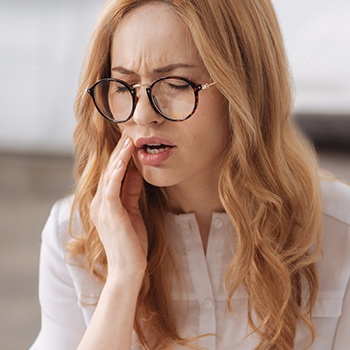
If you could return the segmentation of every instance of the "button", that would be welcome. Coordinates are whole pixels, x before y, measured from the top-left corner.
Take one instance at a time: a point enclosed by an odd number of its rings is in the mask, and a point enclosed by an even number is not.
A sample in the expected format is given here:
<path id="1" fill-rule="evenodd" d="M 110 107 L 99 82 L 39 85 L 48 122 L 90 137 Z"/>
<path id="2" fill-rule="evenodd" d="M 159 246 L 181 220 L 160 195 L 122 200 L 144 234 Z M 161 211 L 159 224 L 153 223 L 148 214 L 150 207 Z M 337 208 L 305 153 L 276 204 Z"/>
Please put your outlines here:
<path id="1" fill-rule="evenodd" d="M 208 309 L 212 308 L 213 304 L 211 300 L 210 299 L 206 299 L 204 305 L 205 303 L 205 307 Z"/>
<path id="2" fill-rule="evenodd" d="M 223 220 L 219 218 L 217 218 L 214 220 L 214 224 L 215 228 L 219 229 L 223 227 Z"/>

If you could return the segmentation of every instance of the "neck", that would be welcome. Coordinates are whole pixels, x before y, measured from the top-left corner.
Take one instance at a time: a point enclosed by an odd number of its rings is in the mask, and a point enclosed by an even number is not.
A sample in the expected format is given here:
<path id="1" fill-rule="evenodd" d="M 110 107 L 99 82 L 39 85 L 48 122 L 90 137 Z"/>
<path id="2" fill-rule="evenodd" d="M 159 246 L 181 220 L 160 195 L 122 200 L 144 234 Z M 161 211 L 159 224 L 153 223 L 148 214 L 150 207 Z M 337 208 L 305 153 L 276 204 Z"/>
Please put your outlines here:
<path id="1" fill-rule="evenodd" d="M 218 189 L 218 180 L 214 179 L 209 182 L 192 184 L 181 184 L 174 186 L 165 188 L 166 195 L 168 199 L 170 208 L 175 214 L 186 213 L 195 213 L 201 235 L 204 249 L 206 252 L 206 248 L 209 234 L 212 216 L 213 212 L 222 212 L 223 210 L 219 196 Z"/>
<path id="2" fill-rule="evenodd" d="M 181 186 L 175 186 L 166 189 L 166 196 L 169 201 L 169 206 L 172 211 L 177 214 L 184 213 L 194 213 L 202 216 L 206 214 L 211 217 L 213 212 L 219 212 L 223 210 L 221 205 L 217 187 L 215 189 L 211 188 L 193 189 L 181 188 Z"/>

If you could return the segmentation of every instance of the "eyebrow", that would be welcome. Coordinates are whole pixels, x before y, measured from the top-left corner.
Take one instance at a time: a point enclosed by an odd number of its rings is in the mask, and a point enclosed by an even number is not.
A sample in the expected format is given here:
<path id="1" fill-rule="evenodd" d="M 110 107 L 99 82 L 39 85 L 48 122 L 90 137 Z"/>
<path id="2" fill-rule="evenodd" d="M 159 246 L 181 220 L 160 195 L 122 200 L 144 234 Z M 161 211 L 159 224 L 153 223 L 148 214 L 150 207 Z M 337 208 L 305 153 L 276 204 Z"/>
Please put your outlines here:
<path id="1" fill-rule="evenodd" d="M 196 66 L 189 64 L 178 63 L 176 64 L 171 64 L 163 67 L 157 68 L 153 70 L 153 73 L 168 73 L 178 68 L 200 68 Z M 120 66 L 116 66 L 118 67 L 114 67 L 110 70 L 124 74 L 134 74 L 136 73 L 132 71 Z"/>

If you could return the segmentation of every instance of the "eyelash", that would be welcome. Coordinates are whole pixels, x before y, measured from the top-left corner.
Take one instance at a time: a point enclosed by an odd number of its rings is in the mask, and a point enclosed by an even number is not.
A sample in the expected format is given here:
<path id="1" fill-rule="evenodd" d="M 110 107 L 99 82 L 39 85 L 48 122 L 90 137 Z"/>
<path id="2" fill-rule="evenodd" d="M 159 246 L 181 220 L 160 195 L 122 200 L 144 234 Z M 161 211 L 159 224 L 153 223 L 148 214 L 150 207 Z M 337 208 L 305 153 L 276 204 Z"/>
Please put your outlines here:
<path id="1" fill-rule="evenodd" d="M 115 93 L 120 94 L 128 91 L 129 90 L 125 87 L 117 87 L 119 88 L 115 89 Z"/>
<path id="2" fill-rule="evenodd" d="M 168 84 L 170 88 L 170 89 L 182 91 L 186 90 L 191 86 L 188 84 L 184 85 L 180 85 Z"/>

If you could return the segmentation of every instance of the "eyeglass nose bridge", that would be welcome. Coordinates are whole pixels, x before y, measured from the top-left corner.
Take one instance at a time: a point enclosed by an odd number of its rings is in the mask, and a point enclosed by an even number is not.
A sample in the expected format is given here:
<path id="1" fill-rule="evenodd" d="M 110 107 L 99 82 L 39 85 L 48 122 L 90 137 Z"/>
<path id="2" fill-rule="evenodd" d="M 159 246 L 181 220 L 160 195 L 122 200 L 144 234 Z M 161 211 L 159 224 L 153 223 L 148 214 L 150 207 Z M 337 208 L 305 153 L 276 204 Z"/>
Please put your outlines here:
<path id="1" fill-rule="evenodd" d="M 157 105 L 157 101 L 156 99 L 154 100 L 152 96 L 152 88 L 154 84 L 155 83 L 150 84 L 144 83 L 136 83 L 132 85 L 131 86 L 131 91 L 133 96 L 134 102 L 134 107 L 132 112 L 132 116 L 134 114 L 137 104 L 139 100 L 139 96 L 137 93 L 137 89 L 140 88 L 145 88 L 148 99 L 153 109 L 158 115 L 163 116 L 163 115 L 160 109 Z"/>
<path id="2" fill-rule="evenodd" d="M 143 83 L 144 84 L 140 83 L 134 83 L 136 84 L 132 84 L 131 86 L 134 90 L 135 89 L 143 87 L 147 89 L 148 88 L 152 85 L 151 84 Z"/>

